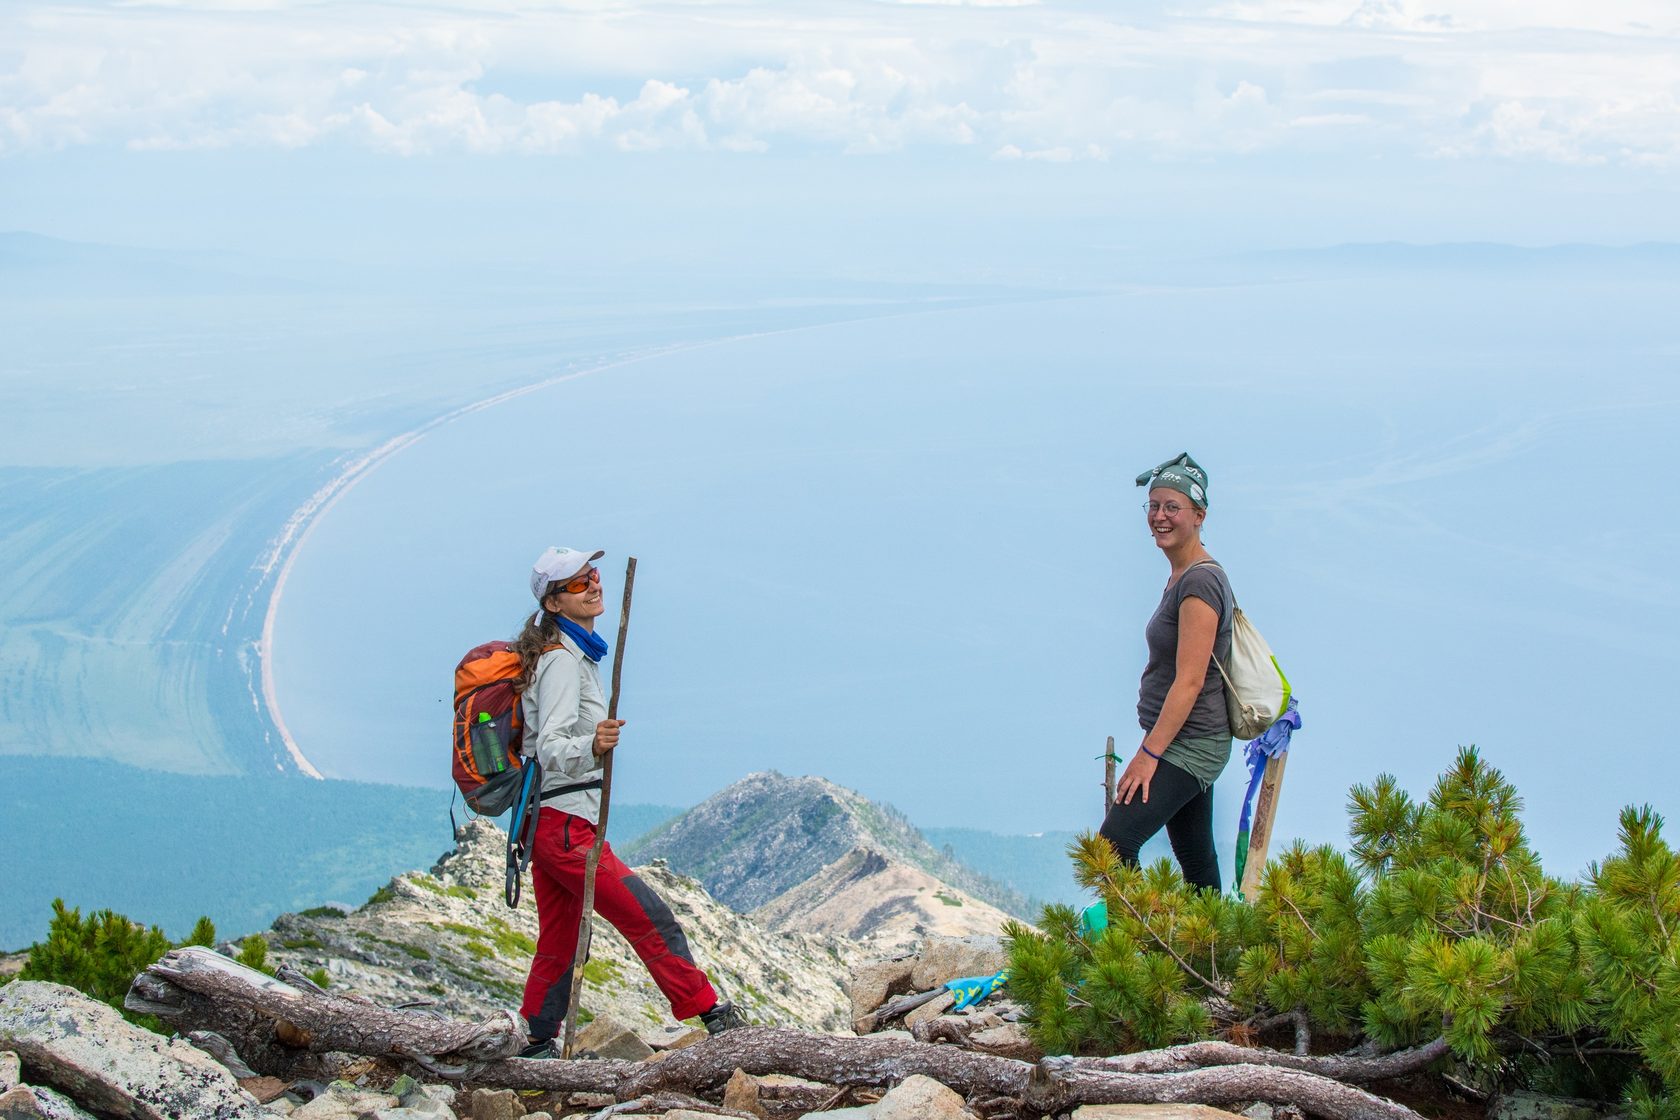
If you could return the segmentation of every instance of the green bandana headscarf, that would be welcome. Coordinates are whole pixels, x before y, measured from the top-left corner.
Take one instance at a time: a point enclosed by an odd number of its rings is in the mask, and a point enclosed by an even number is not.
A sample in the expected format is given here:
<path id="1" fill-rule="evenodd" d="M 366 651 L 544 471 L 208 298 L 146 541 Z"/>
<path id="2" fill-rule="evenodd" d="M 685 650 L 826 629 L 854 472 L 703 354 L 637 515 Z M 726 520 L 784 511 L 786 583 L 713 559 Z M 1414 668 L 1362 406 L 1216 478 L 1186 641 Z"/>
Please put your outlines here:
<path id="1" fill-rule="evenodd" d="M 1175 490 L 1187 496 L 1197 508 L 1206 510 L 1208 503 L 1207 487 L 1208 483 L 1206 471 L 1185 451 L 1177 457 L 1137 476 L 1136 481 L 1137 486 L 1163 487 Z"/>

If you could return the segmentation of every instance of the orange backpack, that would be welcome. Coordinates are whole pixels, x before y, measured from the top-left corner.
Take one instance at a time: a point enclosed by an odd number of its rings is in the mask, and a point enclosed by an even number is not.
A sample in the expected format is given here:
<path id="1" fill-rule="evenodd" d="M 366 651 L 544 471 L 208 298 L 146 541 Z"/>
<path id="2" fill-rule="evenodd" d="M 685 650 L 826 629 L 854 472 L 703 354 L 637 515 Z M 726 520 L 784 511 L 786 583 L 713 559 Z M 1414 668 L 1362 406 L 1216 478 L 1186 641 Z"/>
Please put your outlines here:
<path id="1" fill-rule="evenodd" d="M 468 806 L 481 815 L 497 816 L 510 808 L 526 775 L 521 773 L 526 764 L 521 752 L 523 729 L 516 682 L 520 674 L 520 659 L 506 641 L 491 641 L 471 649 L 457 665 L 454 676 L 453 777 Z"/>
<path id="2" fill-rule="evenodd" d="M 471 649 L 456 667 L 454 678 L 454 719 L 452 739 L 452 775 L 467 805 L 478 814 L 494 817 L 514 808 L 508 829 L 509 843 L 505 896 L 508 906 L 517 907 L 522 871 L 529 865 L 542 795 L 542 769 L 535 757 L 527 759 L 522 754 L 523 727 L 516 681 L 520 675 L 520 659 L 506 641 L 491 641 Z"/>

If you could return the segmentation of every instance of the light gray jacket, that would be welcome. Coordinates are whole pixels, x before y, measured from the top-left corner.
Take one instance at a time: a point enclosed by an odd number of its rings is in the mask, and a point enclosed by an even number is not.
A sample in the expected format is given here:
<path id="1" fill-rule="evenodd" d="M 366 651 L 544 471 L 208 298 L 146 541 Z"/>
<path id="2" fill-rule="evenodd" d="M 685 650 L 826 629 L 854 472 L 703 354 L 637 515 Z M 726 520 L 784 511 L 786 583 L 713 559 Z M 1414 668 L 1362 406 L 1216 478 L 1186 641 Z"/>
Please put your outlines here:
<path id="1" fill-rule="evenodd" d="M 600 791 L 596 789 L 549 796 L 548 791 L 571 784 L 601 778 L 602 762 L 592 751 L 596 724 L 608 716 L 597 664 L 587 657 L 570 637 L 561 635 L 561 647 L 542 654 L 531 683 L 521 695 L 525 751 L 534 751 L 544 770 L 544 805 L 595 822 L 599 821 Z"/>

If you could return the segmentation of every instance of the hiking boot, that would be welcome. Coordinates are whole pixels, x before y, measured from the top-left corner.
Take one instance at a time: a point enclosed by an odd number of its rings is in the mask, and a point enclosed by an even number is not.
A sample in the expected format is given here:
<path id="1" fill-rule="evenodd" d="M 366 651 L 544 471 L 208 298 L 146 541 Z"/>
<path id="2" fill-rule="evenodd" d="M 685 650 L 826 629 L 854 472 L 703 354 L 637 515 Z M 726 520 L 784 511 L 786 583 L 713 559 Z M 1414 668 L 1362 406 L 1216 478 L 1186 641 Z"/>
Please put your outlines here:
<path id="1" fill-rule="evenodd" d="M 533 1040 L 519 1052 L 518 1057 L 528 1059 L 543 1059 L 558 1058 L 560 1055 L 553 1038 L 542 1040 Z"/>
<path id="2" fill-rule="evenodd" d="M 700 1017 L 708 1033 L 715 1036 L 727 1031 L 751 1025 L 731 1002 L 724 1001 L 719 1003 L 709 1011 L 702 1013 Z"/>

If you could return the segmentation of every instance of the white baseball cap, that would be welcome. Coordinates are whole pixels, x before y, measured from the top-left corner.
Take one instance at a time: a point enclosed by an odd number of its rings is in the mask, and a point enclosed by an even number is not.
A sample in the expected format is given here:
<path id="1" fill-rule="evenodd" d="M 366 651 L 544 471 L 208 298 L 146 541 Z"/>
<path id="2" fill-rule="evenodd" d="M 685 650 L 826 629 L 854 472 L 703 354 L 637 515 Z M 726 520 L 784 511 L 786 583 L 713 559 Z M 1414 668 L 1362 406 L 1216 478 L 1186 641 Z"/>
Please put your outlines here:
<path id="1" fill-rule="evenodd" d="M 605 555 L 604 550 L 585 551 L 561 547 L 549 547 L 539 558 L 533 567 L 530 584 L 533 595 L 541 603 L 545 592 L 551 583 L 569 579 L 585 569 L 591 563 Z"/>

